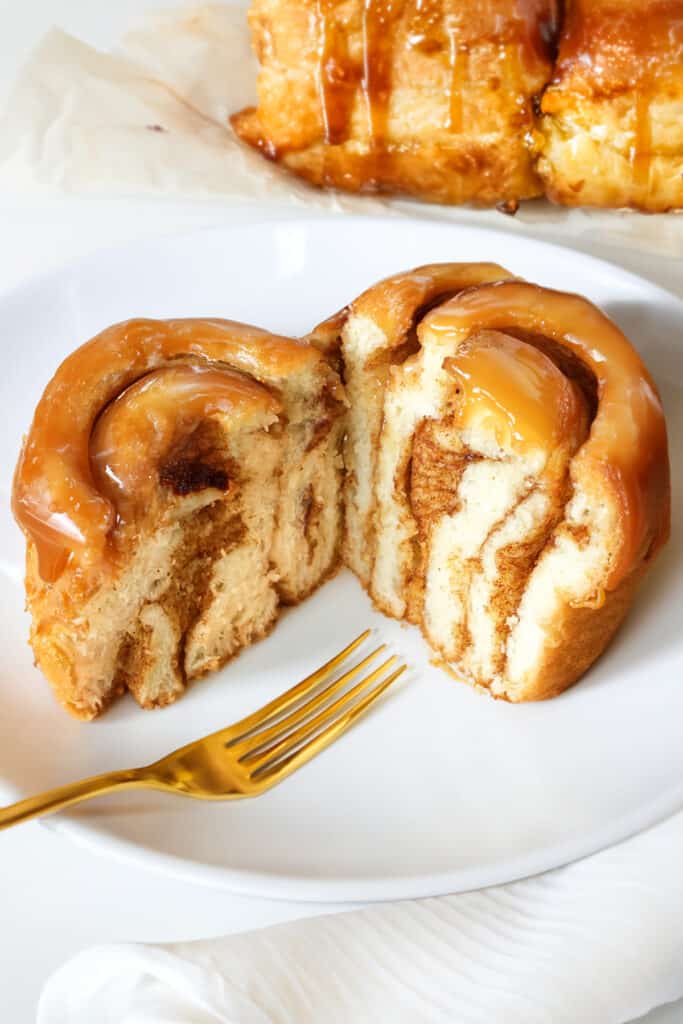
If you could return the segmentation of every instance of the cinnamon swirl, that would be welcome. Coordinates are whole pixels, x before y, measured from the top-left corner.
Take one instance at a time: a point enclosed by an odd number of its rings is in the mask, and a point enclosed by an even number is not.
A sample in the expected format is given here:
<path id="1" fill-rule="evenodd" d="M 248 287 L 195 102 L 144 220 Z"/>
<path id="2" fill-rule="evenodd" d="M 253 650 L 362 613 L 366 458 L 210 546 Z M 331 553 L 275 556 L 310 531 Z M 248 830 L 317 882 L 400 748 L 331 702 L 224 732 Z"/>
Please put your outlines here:
<path id="1" fill-rule="evenodd" d="M 339 339 L 352 401 L 346 457 L 347 479 L 345 555 L 381 611 L 419 624 L 433 649 L 463 677 L 513 702 L 557 695 L 577 679 L 607 646 L 631 604 L 638 581 L 668 534 L 670 497 L 666 429 L 657 390 L 639 357 L 619 329 L 586 299 L 513 280 L 485 281 L 508 276 L 500 268 L 462 265 L 422 270 L 382 282 L 321 329 L 319 344 Z M 442 303 L 428 301 L 446 283 L 455 296 Z"/>
<path id="2" fill-rule="evenodd" d="M 188 681 L 214 669 L 273 626 L 282 602 L 299 602 L 336 567 L 340 524 L 340 443 L 344 397 L 337 376 L 318 352 L 304 344 L 225 320 L 135 320 L 108 329 L 67 358 L 48 385 L 37 408 L 14 478 L 14 512 L 27 537 L 27 604 L 32 617 L 31 641 L 37 662 L 66 708 L 82 718 L 93 718 L 126 688 L 144 708 L 167 704 L 180 694 Z"/>
<path id="3" fill-rule="evenodd" d="M 280 604 L 301 601 L 344 559 L 384 613 L 416 623 L 439 658 L 466 680 L 512 702 L 553 697 L 576 681 L 608 645 L 631 605 L 638 582 L 668 535 L 670 498 L 666 427 L 657 391 L 638 354 L 615 324 L 584 298 L 519 281 L 494 263 L 430 265 L 383 280 L 299 342 L 225 320 L 135 320 L 107 329 L 68 358 L 45 389 L 21 454 L 14 482 L 14 512 L 27 537 L 27 597 L 35 658 L 64 705 L 78 717 L 93 718 L 126 688 L 144 708 L 174 701 L 189 681 L 218 666 L 274 626 Z"/>

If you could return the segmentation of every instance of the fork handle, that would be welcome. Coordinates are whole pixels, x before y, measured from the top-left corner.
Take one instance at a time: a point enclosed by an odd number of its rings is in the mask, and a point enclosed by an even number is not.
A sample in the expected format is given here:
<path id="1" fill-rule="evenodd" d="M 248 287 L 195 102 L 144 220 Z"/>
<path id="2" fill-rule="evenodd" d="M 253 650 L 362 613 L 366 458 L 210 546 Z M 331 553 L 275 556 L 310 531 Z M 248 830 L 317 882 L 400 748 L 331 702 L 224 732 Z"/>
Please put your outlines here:
<path id="1" fill-rule="evenodd" d="M 154 784 L 145 769 L 130 769 L 111 772 L 77 781 L 22 800 L 0 810 L 0 830 L 33 818 L 47 815 L 88 799 L 121 789 L 144 788 Z"/>

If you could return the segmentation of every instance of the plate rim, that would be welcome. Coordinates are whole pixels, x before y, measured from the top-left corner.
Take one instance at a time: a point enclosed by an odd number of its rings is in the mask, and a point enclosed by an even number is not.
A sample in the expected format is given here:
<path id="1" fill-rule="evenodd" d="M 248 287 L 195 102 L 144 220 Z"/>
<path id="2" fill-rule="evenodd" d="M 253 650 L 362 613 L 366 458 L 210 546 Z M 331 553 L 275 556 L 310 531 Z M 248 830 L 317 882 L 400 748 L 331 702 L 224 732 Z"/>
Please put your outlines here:
<path id="1" fill-rule="evenodd" d="M 272 217 L 265 215 L 261 206 L 261 214 L 237 222 L 230 222 L 153 232 L 139 237 L 95 247 L 84 255 L 68 259 L 62 264 L 46 268 L 4 288 L 0 282 L 0 302 L 20 296 L 22 292 L 88 265 L 94 259 L 113 256 L 134 247 L 144 247 L 164 239 L 170 241 L 212 234 L 216 235 L 259 227 L 276 227 L 284 225 L 302 225 L 308 222 L 338 224 L 359 223 L 385 227 L 413 223 L 439 230 L 459 230 L 508 240 L 515 239 L 530 243 L 535 247 L 558 253 L 570 253 L 593 265 L 617 273 L 624 278 L 662 293 L 667 299 L 683 306 L 683 296 L 655 281 L 602 256 L 595 256 L 571 245 L 539 238 L 530 233 L 526 225 L 518 232 L 458 219 L 454 216 L 442 220 L 428 211 L 424 213 L 402 211 L 396 207 L 384 214 L 340 211 L 335 212 L 307 210 L 304 217 L 298 211 L 281 212 Z M 450 261 L 467 263 L 467 258 Z"/>
<path id="2" fill-rule="evenodd" d="M 216 866 L 149 847 L 73 817 L 68 813 L 39 821 L 41 826 L 99 855 L 182 881 L 246 896 L 305 903 L 337 903 L 348 904 L 431 897 L 507 884 L 560 867 L 608 848 L 650 828 L 683 809 L 683 780 L 667 788 L 657 799 L 624 814 L 606 827 L 569 841 L 560 842 L 514 858 L 502 859 L 482 868 L 477 865 L 433 873 L 390 877 L 317 878 Z M 162 240 L 173 242 L 213 236 L 228 236 L 258 228 L 274 231 L 283 226 L 307 228 L 312 225 L 357 225 L 365 230 L 405 228 L 412 223 L 424 230 L 489 236 L 494 252 L 496 239 L 508 245 L 520 239 L 556 260 L 568 253 L 605 273 L 617 274 L 623 283 L 644 287 L 679 307 L 683 322 L 683 296 L 619 264 L 568 245 L 535 237 L 523 229 L 520 233 L 486 225 L 397 211 L 397 216 L 308 210 L 281 212 L 276 216 L 255 215 L 240 221 L 162 231 L 91 249 L 88 253 L 32 275 L 0 291 L 0 302 L 21 301 L 22 295 L 50 285 L 100 260 L 114 259 L 132 248 L 157 247 Z M 12 798 L 19 799 L 24 795 L 18 787 L 0 775 L 0 788 Z"/>
<path id="3" fill-rule="evenodd" d="M 289 902 L 356 904 L 427 898 L 467 892 L 505 885 L 565 867 L 588 856 L 596 855 L 661 823 L 683 809 L 683 781 L 649 805 L 652 813 L 644 816 L 637 810 L 629 812 L 603 831 L 591 833 L 590 838 L 550 846 L 528 855 L 500 861 L 484 870 L 476 866 L 431 874 L 397 876 L 390 879 L 370 876 L 362 879 L 316 879 L 283 874 L 241 870 L 206 864 L 183 857 L 147 848 L 131 841 L 81 824 L 65 814 L 62 821 L 47 818 L 39 823 L 55 834 L 66 837 L 81 847 L 120 863 L 160 872 L 167 877 L 245 896 Z"/>

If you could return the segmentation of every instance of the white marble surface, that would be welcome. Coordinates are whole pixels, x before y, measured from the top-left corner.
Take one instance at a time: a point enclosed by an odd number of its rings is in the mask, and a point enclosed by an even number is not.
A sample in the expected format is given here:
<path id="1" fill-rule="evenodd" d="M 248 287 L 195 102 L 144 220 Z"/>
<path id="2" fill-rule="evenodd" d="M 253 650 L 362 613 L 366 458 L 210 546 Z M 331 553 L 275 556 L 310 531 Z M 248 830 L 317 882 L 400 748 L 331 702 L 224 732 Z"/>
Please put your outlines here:
<path id="1" fill-rule="evenodd" d="M 259 927 L 297 917 L 336 909 L 331 907 L 250 900 L 177 882 L 97 857 L 69 843 L 34 822 L 0 836 L 0 987 L 1 1019 L 9 1024 L 26 1024 L 33 1020 L 37 995 L 47 974 L 72 954 L 90 944 L 116 940 L 167 941 L 205 937 Z M 66 200 L 19 205 L 10 197 L 0 195 L 0 279 L 5 287 L 104 244 L 162 231 L 177 230 L 250 215 L 221 205 L 132 201 Z M 0 0 L 0 102 L 5 96 L 18 67 L 45 30 L 54 23 L 97 45 L 107 46 L 132 15 L 140 11 L 140 0 L 118 0 L 112 5 L 85 0 Z M 682 1024 L 683 1003 L 660 1009 L 647 1018 L 647 1024 Z M 623 262 L 631 269 L 647 271 L 646 263 L 629 252 Z M 166 6 L 180 0 L 163 0 Z"/>

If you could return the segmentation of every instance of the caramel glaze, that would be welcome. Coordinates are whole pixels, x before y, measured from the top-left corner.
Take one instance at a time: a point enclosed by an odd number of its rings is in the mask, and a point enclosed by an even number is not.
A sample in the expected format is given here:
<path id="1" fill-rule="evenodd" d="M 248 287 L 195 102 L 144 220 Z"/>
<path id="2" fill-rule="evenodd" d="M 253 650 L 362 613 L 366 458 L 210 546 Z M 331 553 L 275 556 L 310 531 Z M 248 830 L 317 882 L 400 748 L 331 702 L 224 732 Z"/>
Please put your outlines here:
<path id="1" fill-rule="evenodd" d="M 572 462 L 572 477 L 582 473 L 602 475 L 619 500 L 623 537 L 615 564 L 611 567 L 607 589 L 614 590 L 642 558 L 649 557 L 668 538 L 670 511 L 670 486 L 666 427 L 660 400 L 654 384 L 641 359 L 618 327 L 594 306 L 581 297 L 515 281 L 506 281 L 467 291 L 428 314 L 418 330 L 422 345 L 446 339 L 458 346 L 472 334 L 486 329 L 513 333 L 517 330 L 545 337 L 573 351 L 592 372 L 597 382 L 598 405 L 588 438 Z M 503 389 L 499 402 L 507 403 L 506 385 L 501 381 Z"/>
<path id="2" fill-rule="evenodd" d="M 569 5 L 560 41 L 553 85 L 566 83 L 571 90 L 599 98 L 615 96 L 625 91 L 635 90 L 636 98 L 633 110 L 633 141 L 630 154 L 634 180 L 646 193 L 649 187 L 652 142 L 650 108 L 652 100 L 669 75 L 678 74 L 683 66 L 683 0 L 588 0 L 575 0 Z M 542 109 L 552 113 L 552 91 Z"/>
<path id="3" fill-rule="evenodd" d="M 568 6 L 560 39 L 553 83 L 558 83 L 571 75 L 573 88 L 582 87 L 587 94 L 608 95 L 630 88 L 638 81 L 667 66 L 680 68 L 683 57 L 683 0 L 594 0 L 573 0 Z"/>
<path id="4" fill-rule="evenodd" d="M 444 368 L 456 379 L 458 398 L 456 410 L 460 428 L 464 430 L 485 425 L 501 448 L 524 453 L 537 448 L 547 452 L 552 462 L 552 453 L 572 440 L 572 451 L 582 441 L 587 412 L 584 399 L 577 385 L 566 377 L 550 358 L 537 348 L 518 339 L 497 331 L 486 330 L 473 334 L 459 347 L 455 356 L 444 361 Z"/>
<path id="5" fill-rule="evenodd" d="M 343 330 L 350 314 L 367 317 L 382 331 L 386 343 L 366 362 L 366 368 L 377 360 L 383 362 L 389 349 L 391 362 L 403 362 L 398 353 L 415 338 L 415 328 L 424 315 L 438 303 L 443 302 L 464 289 L 513 277 L 508 271 L 495 263 L 442 263 L 424 265 L 382 280 L 355 299 L 352 306 L 345 307 L 315 327 L 305 339 L 325 354 L 327 359 L 334 362 L 341 376 L 344 372 L 340 352 Z"/>
<path id="6" fill-rule="evenodd" d="M 402 345 L 411 326 L 422 318 L 426 307 L 430 307 L 438 298 L 444 299 L 465 289 L 513 277 L 509 272 L 496 263 L 448 263 L 424 265 L 407 272 L 392 276 L 374 285 L 353 302 L 353 308 L 356 315 L 368 316 L 381 330 L 389 346 L 396 347 Z"/>
<path id="7" fill-rule="evenodd" d="M 361 81 L 366 110 L 370 146 L 374 159 L 374 167 L 370 174 L 368 184 L 374 185 L 383 178 L 383 164 L 388 145 L 388 122 L 391 93 L 395 37 L 403 4 L 394 0 L 365 0 L 363 7 L 362 33 L 363 37 L 363 73 Z"/>
<path id="8" fill-rule="evenodd" d="M 319 87 L 325 142 L 330 145 L 342 144 L 346 139 L 355 95 L 361 76 L 361 70 L 350 57 L 348 36 L 341 24 L 333 18 L 337 0 L 316 0 L 319 37 Z"/>
<path id="9" fill-rule="evenodd" d="M 90 440 L 97 418 L 122 391 L 151 372 L 180 360 L 227 366 L 276 386 L 291 373 L 324 365 L 321 355 L 309 346 L 233 321 L 188 319 L 160 321 L 139 319 L 112 326 L 71 354 L 59 367 L 39 402 L 17 466 L 13 490 L 13 509 L 16 520 L 37 549 L 40 575 L 47 583 L 56 581 L 75 552 L 81 565 L 95 564 L 105 552 L 108 536 L 116 521 L 116 511 L 110 497 L 101 492 L 95 480 L 90 457 Z M 246 401 L 246 383 L 238 393 L 233 374 L 207 402 L 228 401 L 228 391 L 238 407 Z"/>
<path id="10" fill-rule="evenodd" d="M 226 369 L 188 364 L 178 364 L 151 372 L 127 388 L 107 406 L 97 420 L 90 439 L 89 452 L 93 478 L 99 492 L 109 499 L 115 509 L 118 522 L 126 523 L 153 506 L 162 460 L 172 455 L 175 445 L 185 443 L 207 419 L 217 416 L 228 417 L 234 429 L 272 425 L 282 410 L 281 403 L 269 390 L 249 378 Z"/>
<path id="11" fill-rule="evenodd" d="M 390 154 L 389 132 L 388 128 L 393 75 L 398 43 L 429 53 L 442 53 L 450 73 L 448 129 L 460 133 L 465 127 L 462 94 L 468 75 L 469 48 L 484 41 L 493 41 L 504 49 L 507 73 L 517 62 L 533 66 L 551 59 L 559 21 L 558 0 L 481 0 L 463 5 L 447 0 L 362 0 L 361 25 L 362 51 L 360 56 L 350 50 L 347 26 L 340 21 L 339 0 L 315 0 L 318 29 L 318 78 L 324 139 L 326 145 L 340 145 L 349 139 L 354 105 L 359 90 L 365 107 L 370 155 L 368 186 L 373 187 L 380 183 Z M 519 75 L 515 70 L 512 84 L 513 88 Z"/>

